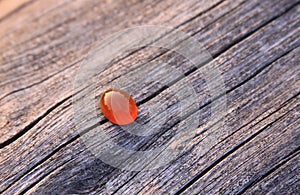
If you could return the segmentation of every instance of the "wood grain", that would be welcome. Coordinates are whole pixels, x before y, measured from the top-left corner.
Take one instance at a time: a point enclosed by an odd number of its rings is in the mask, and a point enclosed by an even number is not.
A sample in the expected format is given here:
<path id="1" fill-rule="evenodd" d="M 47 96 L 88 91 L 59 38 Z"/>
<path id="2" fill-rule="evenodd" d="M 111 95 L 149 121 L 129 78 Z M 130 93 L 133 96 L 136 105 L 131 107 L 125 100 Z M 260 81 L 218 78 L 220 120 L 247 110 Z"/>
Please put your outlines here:
<path id="1" fill-rule="evenodd" d="M 4 194 L 144 194 L 216 194 L 263 193 L 297 194 L 299 190 L 299 161 L 300 125 L 299 116 L 300 101 L 299 96 L 300 74 L 299 58 L 300 50 L 300 1 L 294 0 L 281 1 L 277 0 L 197 1 L 82 1 L 31 1 L 18 4 L 0 18 L 0 90 L 0 152 L 0 192 Z M 174 134 L 174 129 L 181 129 L 184 122 L 192 122 L 193 116 L 199 117 L 200 126 L 181 156 L 167 166 L 151 171 L 130 172 L 114 168 L 97 159 L 84 144 L 76 130 L 72 105 L 73 85 L 74 79 L 84 55 L 95 45 L 116 32 L 125 28 L 144 24 L 156 24 L 170 26 L 188 33 L 199 41 L 212 55 L 214 60 L 197 69 L 195 66 L 173 52 L 158 48 L 145 48 L 129 53 L 122 58 L 117 59 L 109 69 L 99 75 L 99 86 L 109 85 L 133 75 L 153 75 L 170 65 L 185 74 L 183 78 L 171 78 L 168 88 L 158 83 L 171 76 L 166 73 L 160 76 L 160 80 L 142 85 L 134 85 L 133 97 L 138 103 L 142 121 L 163 121 L 162 115 L 147 115 L 147 109 L 161 100 L 171 114 L 167 124 L 158 134 L 145 138 L 130 135 L 108 121 L 99 114 L 99 122 L 94 127 L 100 126 L 122 146 L 138 150 L 147 150 L 161 146 Z M 226 88 L 227 108 L 225 117 L 213 124 L 209 123 L 210 107 L 225 95 L 210 98 L 202 69 L 208 66 L 218 68 L 221 72 Z M 184 81 L 192 86 L 197 94 L 200 110 L 190 109 L 184 118 L 180 118 L 173 109 L 181 103 L 174 95 L 174 91 L 184 91 Z M 203 145 L 209 141 L 209 136 L 214 128 L 220 131 L 220 135 L 210 148 L 203 150 Z M 143 60 L 155 62 L 153 66 L 141 65 Z M 93 133 L 95 128 L 89 128 L 86 133 Z M 96 99 L 103 89 L 99 87 Z M 128 88 L 134 84 L 127 82 Z M 226 126 L 219 127 L 224 121 Z"/>

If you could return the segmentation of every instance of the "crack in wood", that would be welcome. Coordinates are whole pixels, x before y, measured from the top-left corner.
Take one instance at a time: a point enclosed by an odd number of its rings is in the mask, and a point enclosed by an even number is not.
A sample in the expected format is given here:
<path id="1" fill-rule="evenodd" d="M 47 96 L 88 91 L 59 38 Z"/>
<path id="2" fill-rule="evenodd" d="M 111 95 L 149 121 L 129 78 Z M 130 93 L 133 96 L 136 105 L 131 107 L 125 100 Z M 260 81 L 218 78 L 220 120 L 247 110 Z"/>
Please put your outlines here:
<path id="1" fill-rule="evenodd" d="M 244 193 L 250 188 L 261 181 L 262 180 L 267 177 L 280 168 L 284 165 L 289 161 L 294 158 L 300 154 L 300 146 L 299 146 L 287 155 L 280 159 L 281 162 L 280 162 L 267 171 L 266 173 L 253 179 L 246 184 L 237 194 L 238 195 L 240 195 Z"/>
<path id="2" fill-rule="evenodd" d="M 15 90 L 7 94 L 0 98 L 0 100 L 1 100 L 10 95 L 14 93 L 18 92 L 22 90 L 27 89 L 49 79 L 49 78 L 58 74 L 66 70 L 79 62 L 81 60 L 78 60 L 65 68 L 49 76 L 38 82 L 25 87 L 17 90 Z M 157 95 L 164 90 L 168 88 L 169 87 L 165 86 L 164 87 L 158 90 L 141 101 L 136 103 L 138 104 L 136 105 L 140 105 L 145 103 L 155 97 L 155 95 Z M 222 2 L 218 3 L 198 14 L 196 15 L 200 16 L 205 13 L 211 10 L 223 2 L 221 1 Z M 132 55 L 138 51 L 143 49 L 145 47 L 141 48 L 140 48 L 131 52 L 127 55 L 117 60 L 120 61 Z M 3 144 L 7 142 L 8 141 L 4 141 L 6 142 L 0 143 L 0 149 L 4 147 L 9 144 Z M 157 55 L 153 60 L 160 56 L 161 55 L 165 54 L 163 53 L 158 56 Z M 174 30 L 180 27 L 181 25 L 180 23 Z M 54 110 L 52 106 L 49 110 Z M 179 78 L 179 80 L 175 80 L 175 81 L 173 84 L 178 81 L 180 80 Z M 106 119 L 105 121 L 101 121 L 101 123 L 107 121 Z M 183 25 L 186 23 L 184 22 L 181 24 Z M 167 34 L 163 36 L 159 38 L 161 38 L 167 35 Z M 23 135 L 25 133 L 19 133 Z M 10 139 L 14 140 L 16 139 L 12 138 Z M 191 20 L 186 20 L 189 21 L 193 21 Z M 194 17 L 194 19 L 196 18 L 198 17 Z M 23 131 L 25 130 L 21 130 L 21 132 Z M 169 32 L 170 33 L 173 31 Z M 5 84 L 7 84 L 6 82 Z"/>
<path id="3" fill-rule="evenodd" d="M 10 144 L 21 137 L 28 131 L 32 128 L 40 121 L 50 113 L 61 105 L 68 100 L 72 96 L 70 96 L 55 104 L 55 105 L 50 108 L 42 115 L 32 122 L 27 126 L 11 138 L 0 144 L 0 149 Z M 284 12 L 269 20 L 264 24 L 259 25 L 257 28 L 252 29 L 243 36 L 239 37 L 229 44 L 224 47 L 215 54 L 215 57 L 217 57 L 228 50 L 232 47 L 245 39 L 253 34 L 261 28 L 275 20 L 281 16 L 289 10 L 296 6 L 300 2 L 298 2 Z M 44 158 L 32 167 L 24 174 L 10 185 L 3 191 L 5 191 L 9 188 L 16 182 L 20 179 L 45 162 L 58 152 L 63 148 L 70 144 L 79 138 L 79 135 L 77 135 L 56 148 L 49 154 Z M 273 61 L 267 64 L 269 65 L 264 66 L 259 69 L 246 81 L 245 80 L 239 83 L 235 86 L 227 91 L 228 93 L 234 90 L 233 88 L 237 89 L 239 87 L 243 85 L 252 78 L 253 78 L 261 72 L 271 64 L 290 52 L 296 48 L 293 48 L 288 51 L 279 57 L 270 61 Z M 165 85 L 164 87 L 157 91 L 153 97 L 147 97 L 140 102 L 140 104 L 146 103 L 148 101 L 155 97 L 154 96 L 159 94 L 168 88 Z M 37 184 L 50 174 L 43 175 L 40 179 L 36 181 L 25 189 L 22 193 L 26 193 L 28 191 Z M 263 178 L 256 178 L 248 184 L 245 188 L 243 192 L 245 191 L 267 176 L 266 174 Z M 195 68 L 185 73 L 186 76 L 191 74 L 197 70 Z M 95 124 L 95 125 L 87 129 L 86 132 L 87 132 L 99 125 L 99 124 Z M 131 180 L 128 180 L 127 182 L 115 191 L 116 193 L 120 189 L 127 183 Z M 209 102 L 201 107 L 204 108 L 212 102 Z M 103 124 L 108 121 L 102 121 L 99 123 Z M 202 30 L 200 30 L 193 34 L 195 35 Z M 289 160 L 284 161 L 282 165 Z M 278 167 L 273 170 L 272 168 L 271 170 L 275 171 Z M 271 174 L 270 171 L 267 173 Z M 300 149 L 298 148 L 296 152 Z M 296 94 L 299 95 L 299 92 Z M 295 154 L 291 154 L 292 156 Z M 270 115 L 266 116 L 269 117 Z"/>
<path id="4" fill-rule="evenodd" d="M 82 60 L 78 60 L 74 62 L 69 65 L 66 66 L 62 69 L 50 75 L 45 78 L 42 78 L 44 79 L 37 81 L 39 82 L 32 83 L 32 84 L 22 88 L 17 89 L 12 91 L 0 98 L 0 101 L 9 96 L 10 95 L 11 95 L 20 91 L 28 89 L 32 87 L 40 84 L 44 82 L 61 73 L 72 67 L 73 67 Z"/>
<path id="5" fill-rule="evenodd" d="M 274 124 L 288 114 L 291 110 L 290 110 L 264 127 L 250 136 L 240 143 L 228 151 L 226 153 L 216 160 L 209 166 L 202 171 L 197 174 L 190 180 L 179 189 L 174 195 L 179 195 L 191 186 L 197 181 L 204 175 L 211 170 L 221 162 L 236 151 L 246 144 L 252 140 L 266 129 Z M 282 106 L 273 112 L 269 115 L 258 122 L 257 123 L 257 124 L 263 121 L 267 118 L 274 114 L 284 107 L 284 105 L 288 104 L 288 103 L 300 95 L 300 92 L 297 93 L 297 94 L 292 97 L 282 104 Z"/>
<path id="6" fill-rule="evenodd" d="M 50 113 L 65 102 L 71 98 L 73 96 L 69 96 L 60 101 L 50 108 L 43 114 L 29 124 L 24 128 L 21 130 L 16 134 L 10 138 L 5 141 L 1 143 L 0 144 L 0 149 L 1 149 L 7 146 L 12 143 L 18 139 L 26 133 L 32 128 L 40 121 L 44 118 Z"/>
<path id="7" fill-rule="evenodd" d="M 249 78 L 238 85 L 227 91 L 226 90 L 226 94 L 231 92 L 235 90 L 239 87 L 246 83 L 251 79 L 252 79 L 265 69 L 278 60 L 284 56 L 288 54 L 296 48 L 293 48 L 276 59 L 260 69 L 250 77 Z M 257 124 L 269 117 L 273 114 L 277 112 L 284 106 L 293 99 L 297 97 L 300 93 L 299 91 L 297 94 L 282 104 L 282 106 L 271 114 L 259 121 Z M 200 110 L 209 105 L 213 102 L 211 101 L 215 101 L 219 98 L 225 95 L 223 94 L 213 99 L 215 100 L 210 101 L 204 105 L 200 107 Z M 249 124 L 244 124 L 244 125 L 230 135 L 223 139 L 221 142 L 225 140 L 232 135 L 240 130 L 244 127 L 248 125 Z M 160 135 L 157 139 L 169 130 L 174 126 L 177 124 L 175 124 L 162 133 Z M 126 183 L 116 190 L 113 194 L 114 194 L 129 182 L 130 181 L 129 179 Z M 218 161 L 218 163 L 208 169 L 207 169 L 206 173 L 207 172 L 213 168 L 213 167 L 219 163 Z M 250 121 L 249 123 L 256 120 L 259 116 L 257 116 L 257 117 Z M 194 110 L 191 114 L 192 114 L 198 111 L 196 110 Z M 184 119 L 185 119 L 189 116 L 184 116 L 183 120 Z M 131 179 L 138 174 L 137 172 Z M 184 192 L 179 190 L 178 192 Z M 225 158 L 220 161 L 220 162 L 225 159 Z M 179 123 L 180 121 L 176 122 Z M 205 174 L 200 174 L 202 175 L 206 174 L 204 173 Z M 214 125 L 213 123 L 212 126 Z M 221 118 L 220 120 L 222 120 Z M 233 150 L 232 152 L 234 152 Z"/>
<path id="8" fill-rule="evenodd" d="M 227 91 L 226 93 L 228 93 L 241 86 L 254 77 L 258 74 L 275 61 L 287 54 L 294 49 L 294 48 L 286 52 L 278 57 L 273 61 L 265 66 L 259 69 L 252 77 L 247 79 L 247 81 L 244 81 L 237 86 Z M 71 140 L 75 141 L 78 137 L 76 136 L 69 140 L 55 150 L 56 152 L 52 152 L 51 155 L 48 155 L 46 160 L 46 158 L 45 158 L 40 162 L 37 165 L 37 166 L 41 164 L 57 152 L 65 146 L 71 143 L 73 141 L 69 142 Z M 89 128 L 84 131 L 85 133 L 91 130 L 100 124 L 102 124 L 107 121 L 101 121 L 101 123 L 95 125 L 90 128 Z M 240 41 L 235 43 L 236 44 L 240 42 L 250 36 L 251 36 L 251 34 L 247 34 L 247 36 L 244 36 Z M 21 131 L 23 133 L 20 135 L 18 135 L 18 137 L 13 139 L 13 141 L 14 141 L 27 132 Z M 200 109 L 201 109 L 207 106 L 211 103 L 211 101 L 201 107 Z M 224 50 L 223 48 L 223 52 L 225 52 L 233 46 L 232 44 L 227 50 Z M 254 33 L 260 29 L 256 29 L 256 31 L 253 31 L 252 30 L 252 34 Z M 57 104 L 55 108 L 54 109 L 52 106 L 51 111 L 58 107 Z M 41 118 L 32 126 L 31 127 L 31 128 L 39 121 L 43 118 Z M 28 173 L 33 170 L 36 166 L 34 166 L 34 168 L 29 170 Z M 11 143 L 12 142 L 7 142 L 5 146 Z M 222 96 L 220 96 L 213 100 L 214 101 Z M 188 72 L 187 75 L 191 74 L 192 72 Z M 291 9 L 293 8 L 289 8 L 285 13 Z M 0 144 L 0 149 L 2 145 L 4 143 Z M 60 105 L 64 102 L 60 102 L 59 105 Z M 265 25 L 263 25 L 259 28 L 261 28 Z M 223 53 L 219 53 L 220 56 Z M 4 191 L 9 188 L 9 187 L 4 190 Z M 47 115 L 43 115 L 44 117 Z M 30 129 L 26 129 L 26 131 L 28 130 Z M 70 97 L 69 95 L 68 100 Z M 267 22 L 270 23 L 270 22 L 271 21 Z M 197 70 L 192 71 L 194 72 L 195 71 Z M 25 176 L 27 174 L 26 172 Z M 24 176 L 23 174 L 22 178 Z M 292 7 L 294 7 L 293 5 Z M 281 15 L 283 15 L 282 13 Z M 277 16 L 276 18 L 278 18 Z M 186 117 L 188 117 L 187 115 Z"/>

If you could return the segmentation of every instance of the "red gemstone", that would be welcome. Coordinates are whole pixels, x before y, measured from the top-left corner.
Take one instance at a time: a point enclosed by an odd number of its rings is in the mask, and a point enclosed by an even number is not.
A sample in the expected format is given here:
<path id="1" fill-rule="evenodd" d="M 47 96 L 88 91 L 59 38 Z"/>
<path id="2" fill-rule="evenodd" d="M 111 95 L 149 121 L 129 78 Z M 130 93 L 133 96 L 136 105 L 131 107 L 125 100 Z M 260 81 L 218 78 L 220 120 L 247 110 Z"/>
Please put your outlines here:
<path id="1" fill-rule="evenodd" d="M 102 94 L 100 100 L 100 107 L 101 111 L 107 119 L 111 122 L 115 124 L 122 125 L 126 125 L 131 123 L 135 121 L 136 117 L 137 117 L 138 109 L 135 102 L 131 96 L 127 93 L 123 91 L 115 89 L 109 89 Z"/>

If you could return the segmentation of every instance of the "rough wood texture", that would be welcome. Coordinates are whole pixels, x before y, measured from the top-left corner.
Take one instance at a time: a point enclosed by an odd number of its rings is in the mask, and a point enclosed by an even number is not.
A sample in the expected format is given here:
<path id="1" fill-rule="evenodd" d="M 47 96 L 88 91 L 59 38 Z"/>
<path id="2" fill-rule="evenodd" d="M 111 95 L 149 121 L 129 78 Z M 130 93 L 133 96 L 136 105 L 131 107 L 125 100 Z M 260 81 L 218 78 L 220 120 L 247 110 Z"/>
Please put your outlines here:
<path id="1" fill-rule="evenodd" d="M 219 0 L 157 1 L 94 1 L 90 0 L 60 1 L 53 0 L 41 1 L 18 1 L 0 14 L 0 129 L 0 192 L 4 194 L 72 194 L 76 193 L 107 194 L 226 194 L 254 193 L 298 194 L 300 190 L 299 174 L 300 117 L 300 65 L 299 57 L 300 51 L 300 0 L 235 0 L 223 1 Z M 221 97 L 213 99 L 207 95 L 202 72 L 174 53 L 161 49 L 147 48 L 131 53 L 127 57 L 115 62 L 99 79 L 100 84 L 109 84 L 128 74 L 143 75 L 161 68 L 158 64 L 152 67 L 137 66 L 137 62 L 142 60 L 166 62 L 186 74 L 184 79 L 190 82 L 199 96 L 200 110 L 191 110 L 191 114 L 182 121 L 190 122 L 192 116 L 200 113 L 201 124 L 199 130 L 208 130 L 195 135 L 180 157 L 165 167 L 150 171 L 133 172 L 120 170 L 105 164 L 94 156 L 81 140 L 75 129 L 72 105 L 73 81 L 82 59 L 88 50 L 97 42 L 122 29 L 143 24 L 159 24 L 179 29 L 190 34 L 205 46 L 215 59 L 204 66 L 215 66 L 220 70 L 226 86 L 227 106 L 225 121 L 220 137 L 208 151 L 203 151 L 201 146 L 205 141 L 211 127 L 206 123 L 211 102 Z M 172 135 L 172 127 L 181 128 L 175 115 L 162 132 L 148 139 L 142 139 L 130 136 L 105 120 L 103 116 L 99 116 L 100 125 L 123 146 L 131 147 L 137 150 L 145 150 L 157 147 Z M 180 79 L 174 79 L 169 88 L 150 83 L 136 87 L 134 95 L 142 112 L 165 96 L 166 100 L 165 104 L 170 111 L 178 102 L 173 96 L 172 91 L 181 90 Z M 0 1 L 0 11 L 5 8 L 5 1 Z M 161 120 L 156 116 L 149 116 L 148 119 Z M 162 79 L 170 75 L 161 75 Z"/>

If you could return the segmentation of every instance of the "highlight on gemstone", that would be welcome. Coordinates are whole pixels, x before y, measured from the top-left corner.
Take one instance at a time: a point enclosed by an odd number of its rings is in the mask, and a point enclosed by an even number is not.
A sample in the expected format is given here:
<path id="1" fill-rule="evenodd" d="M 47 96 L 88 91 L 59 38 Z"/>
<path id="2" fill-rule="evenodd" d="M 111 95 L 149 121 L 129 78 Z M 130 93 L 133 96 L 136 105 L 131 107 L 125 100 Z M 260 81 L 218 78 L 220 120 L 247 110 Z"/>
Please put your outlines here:
<path id="1" fill-rule="evenodd" d="M 106 118 L 111 122 L 118 125 L 126 125 L 131 123 L 134 122 L 137 117 L 138 111 L 138 109 L 135 102 L 131 96 L 127 93 L 121 90 L 115 89 L 110 89 L 103 92 L 103 93 L 100 98 L 100 107 L 101 111 Z"/>

